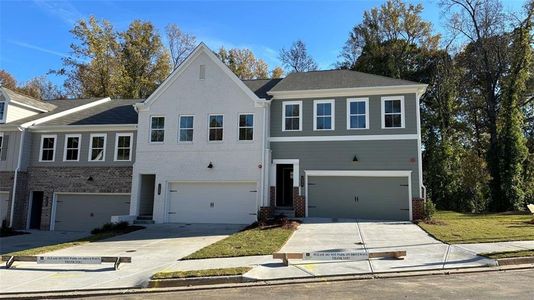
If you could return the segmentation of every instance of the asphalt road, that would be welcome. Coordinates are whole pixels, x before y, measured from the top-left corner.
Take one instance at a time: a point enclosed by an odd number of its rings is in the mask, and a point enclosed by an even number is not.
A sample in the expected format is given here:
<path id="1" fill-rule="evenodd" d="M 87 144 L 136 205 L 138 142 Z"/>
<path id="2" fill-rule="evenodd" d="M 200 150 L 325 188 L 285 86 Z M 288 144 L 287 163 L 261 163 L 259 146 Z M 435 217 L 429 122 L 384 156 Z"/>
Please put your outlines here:
<path id="1" fill-rule="evenodd" d="M 264 299 L 320 299 L 324 300 L 337 299 L 483 299 L 534 299 L 534 269 L 514 271 L 478 273 L 467 274 L 444 275 L 349 281 L 312 283 L 308 284 L 294 284 L 275 286 L 252 287 L 193 291 L 186 291 L 163 293 L 110 296 L 89 299 L 179 299 L 251 299 L 255 300 Z"/>

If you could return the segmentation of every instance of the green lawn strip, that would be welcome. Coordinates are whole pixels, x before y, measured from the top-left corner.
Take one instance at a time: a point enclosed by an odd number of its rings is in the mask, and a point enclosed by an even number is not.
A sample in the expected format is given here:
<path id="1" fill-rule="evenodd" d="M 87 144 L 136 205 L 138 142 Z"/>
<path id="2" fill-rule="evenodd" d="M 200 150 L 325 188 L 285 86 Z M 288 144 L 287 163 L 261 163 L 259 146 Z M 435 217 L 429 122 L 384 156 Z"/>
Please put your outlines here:
<path id="1" fill-rule="evenodd" d="M 287 229 L 279 227 L 266 229 L 255 228 L 242 231 L 234 234 L 226 238 L 199 250 L 184 258 L 185 260 L 192 259 L 198 259 L 245 256 L 264 255 L 269 255 L 279 250 L 287 241 L 294 231 L 294 229 Z"/>
<path id="2" fill-rule="evenodd" d="M 153 275 L 151 279 L 161 279 L 182 278 L 205 277 L 224 276 L 228 276 L 241 275 L 247 272 L 253 268 L 250 267 L 236 267 L 232 268 L 228 268 L 210 269 L 203 270 L 181 271 L 167 271 L 159 272 Z"/>
<path id="3" fill-rule="evenodd" d="M 88 243 L 94 242 L 124 234 L 146 228 L 141 226 L 130 226 L 120 230 L 116 230 L 95 234 L 76 240 L 68 242 L 62 243 L 39 247 L 28 249 L 10 253 L 4 254 L 2 255 L 9 256 L 32 256 L 63 249 Z"/>
<path id="4" fill-rule="evenodd" d="M 489 258 L 496 259 L 508 258 L 525 257 L 534 257 L 534 250 L 520 250 L 516 251 L 496 252 L 488 253 L 479 254 L 481 255 Z"/>
<path id="5" fill-rule="evenodd" d="M 444 242 L 453 244 L 462 243 L 476 243 L 527 240 L 534 240 L 534 224 L 529 224 L 532 218 L 532 215 L 522 214 L 466 214 L 448 211 L 438 211 L 433 218 L 436 224 L 431 224 L 420 222 L 419 226 L 435 238 Z"/>

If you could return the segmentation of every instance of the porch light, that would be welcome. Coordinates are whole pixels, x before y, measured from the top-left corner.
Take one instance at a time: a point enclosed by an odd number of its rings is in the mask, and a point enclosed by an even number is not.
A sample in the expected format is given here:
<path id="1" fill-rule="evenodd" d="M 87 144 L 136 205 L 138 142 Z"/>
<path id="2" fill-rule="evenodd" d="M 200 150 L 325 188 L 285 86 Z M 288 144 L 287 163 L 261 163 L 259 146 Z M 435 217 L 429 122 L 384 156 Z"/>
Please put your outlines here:
<path id="1" fill-rule="evenodd" d="M 90 182 L 94 181 L 93 177 L 91 176 L 86 180 Z"/>
<path id="2" fill-rule="evenodd" d="M 214 167 L 212 163 L 213 162 L 210 162 L 207 167 L 208 169 L 212 169 Z"/>
<path id="3" fill-rule="evenodd" d="M 355 154 L 352 161 L 354 162 L 358 162 L 358 159 L 356 155 Z"/>

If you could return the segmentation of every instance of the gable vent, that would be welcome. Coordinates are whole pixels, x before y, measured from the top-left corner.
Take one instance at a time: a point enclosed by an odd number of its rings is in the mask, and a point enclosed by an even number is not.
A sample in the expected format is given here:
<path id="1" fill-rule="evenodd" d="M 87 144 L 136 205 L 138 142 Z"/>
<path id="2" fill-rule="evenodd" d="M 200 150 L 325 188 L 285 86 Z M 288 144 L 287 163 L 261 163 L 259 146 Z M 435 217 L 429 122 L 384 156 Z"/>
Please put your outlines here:
<path id="1" fill-rule="evenodd" d="M 200 80 L 204 80 L 205 78 L 205 72 L 206 70 L 205 65 L 200 65 L 199 72 L 199 78 Z"/>

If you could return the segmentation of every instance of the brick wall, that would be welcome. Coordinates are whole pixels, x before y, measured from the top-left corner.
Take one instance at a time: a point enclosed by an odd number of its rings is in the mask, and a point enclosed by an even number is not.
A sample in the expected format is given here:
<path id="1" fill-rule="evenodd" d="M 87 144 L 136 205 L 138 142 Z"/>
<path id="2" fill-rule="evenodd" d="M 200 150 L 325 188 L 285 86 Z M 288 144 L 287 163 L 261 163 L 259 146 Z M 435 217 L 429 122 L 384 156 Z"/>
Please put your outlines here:
<path id="1" fill-rule="evenodd" d="M 304 196 L 299 194 L 299 187 L 294 187 L 293 190 L 293 206 L 295 213 L 295 217 L 305 217 L 305 198 Z"/>
<path id="2" fill-rule="evenodd" d="M 274 213 L 274 207 L 260 207 L 259 215 L 258 217 L 258 221 L 265 221 L 273 217 Z"/>
<path id="3" fill-rule="evenodd" d="M 412 216 L 413 220 L 420 220 L 424 218 L 424 199 L 422 198 L 412 198 Z"/>
<path id="4" fill-rule="evenodd" d="M 52 204 L 54 193 L 59 192 L 94 193 L 130 193 L 131 189 L 132 167 L 33 167 L 28 170 L 28 193 L 25 202 L 28 202 L 31 191 L 44 191 L 43 207 L 41 218 L 41 230 L 49 230 Z"/>
<path id="5" fill-rule="evenodd" d="M 27 172 L 18 172 L 17 179 L 17 187 L 15 201 L 15 206 L 12 227 L 19 229 L 25 228 L 25 224 L 27 207 L 27 201 L 25 201 L 27 194 Z M 7 217 L 9 221 L 12 207 L 12 194 L 15 176 L 15 172 L 0 172 L 0 191 L 9 192 L 9 200 Z"/>
<path id="6" fill-rule="evenodd" d="M 269 193 L 270 205 L 271 207 L 275 207 L 276 205 L 276 187 L 274 186 L 270 186 L 270 195 Z"/>

